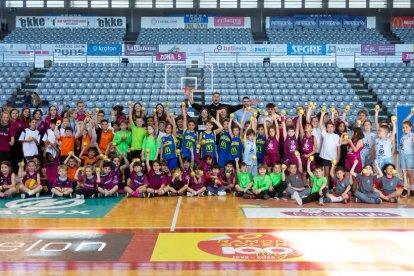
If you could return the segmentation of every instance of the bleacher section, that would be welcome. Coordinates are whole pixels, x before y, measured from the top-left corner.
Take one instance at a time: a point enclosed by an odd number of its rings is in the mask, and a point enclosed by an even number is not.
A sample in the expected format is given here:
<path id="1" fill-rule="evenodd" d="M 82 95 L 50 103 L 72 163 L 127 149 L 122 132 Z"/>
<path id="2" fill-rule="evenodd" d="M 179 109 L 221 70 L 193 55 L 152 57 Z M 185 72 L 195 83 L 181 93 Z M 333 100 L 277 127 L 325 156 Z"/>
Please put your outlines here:
<path id="1" fill-rule="evenodd" d="M 318 29 L 314 28 L 310 29 L 295 28 L 291 29 L 266 29 L 271 44 L 276 44 L 347 44 L 388 44 L 387 39 L 380 34 L 376 29 L 362 28 L 359 29 L 349 28 Z"/>
<path id="2" fill-rule="evenodd" d="M 259 106 L 263 108 L 266 102 L 275 102 L 280 109 L 286 109 L 287 113 L 291 115 L 295 114 L 295 106 L 304 105 L 309 101 L 314 101 L 319 108 L 323 105 L 328 107 L 335 106 L 342 108 L 349 103 L 353 108 L 349 118 L 354 119 L 357 109 L 364 107 L 340 71 L 335 65 L 325 64 L 264 64 L 214 64 L 214 88 L 222 93 L 222 103 L 239 104 L 244 96 L 257 97 L 259 101 Z M 37 91 L 41 98 L 54 103 L 63 98 L 65 102 L 74 107 L 78 98 L 86 101 L 87 108 L 93 108 L 97 107 L 109 112 L 112 106 L 119 104 L 126 106 L 127 100 L 140 101 L 144 107 L 152 109 L 159 102 L 170 101 L 173 112 L 179 112 L 180 103 L 184 100 L 182 92 L 168 93 L 163 92 L 164 84 L 164 69 L 162 64 L 131 64 L 127 67 L 120 64 L 99 64 L 63 64 L 53 66 L 39 85 Z M 185 67 L 173 71 L 178 76 L 185 76 Z M 211 94 L 207 93 L 206 98 L 207 103 L 211 101 Z M 168 84 L 179 89 L 180 83 Z"/>
<path id="3" fill-rule="evenodd" d="M 34 63 L 3 63 L 0 68 L 0 104 L 1 106 L 5 105 L 10 96 L 20 87 L 22 82 L 29 76 L 34 67 Z"/>
<path id="4" fill-rule="evenodd" d="M 379 98 L 387 108 L 390 113 L 395 113 L 394 108 L 399 104 L 403 105 L 414 104 L 414 96 L 413 92 L 414 86 L 414 64 L 395 63 L 383 64 L 372 63 L 368 64 L 356 64 L 357 69 L 368 83 L 369 87 L 377 94 Z"/>
<path id="5" fill-rule="evenodd" d="M 414 43 L 414 29 L 392 29 L 392 31 L 399 39 L 405 43 L 411 44 Z"/>
<path id="6" fill-rule="evenodd" d="M 137 40 L 137 44 L 173 44 L 177 43 L 184 44 L 247 44 L 253 43 L 253 38 L 251 29 L 232 28 L 198 29 L 167 29 L 145 28 L 147 29 L 142 29 Z"/>
<path id="7" fill-rule="evenodd" d="M 106 44 L 119 43 L 123 40 L 126 30 L 121 28 L 107 28 L 97 29 L 75 28 L 32 28 L 28 29 L 22 28 L 16 28 L 12 33 L 5 37 L 4 41 L 1 43 L 44 44 L 81 44 L 92 43 L 97 44 L 101 43 Z"/>

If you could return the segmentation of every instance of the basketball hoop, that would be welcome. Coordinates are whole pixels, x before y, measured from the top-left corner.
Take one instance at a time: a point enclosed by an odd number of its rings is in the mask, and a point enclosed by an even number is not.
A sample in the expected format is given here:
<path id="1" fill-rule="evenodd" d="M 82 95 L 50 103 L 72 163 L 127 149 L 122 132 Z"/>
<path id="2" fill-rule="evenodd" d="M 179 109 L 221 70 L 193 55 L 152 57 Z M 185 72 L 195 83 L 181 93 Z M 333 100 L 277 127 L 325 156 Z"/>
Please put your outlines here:
<path id="1" fill-rule="evenodd" d="M 193 89 L 189 87 L 186 87 L 183 89 L 185 94 L 190 93 L 191 93 Z"/>

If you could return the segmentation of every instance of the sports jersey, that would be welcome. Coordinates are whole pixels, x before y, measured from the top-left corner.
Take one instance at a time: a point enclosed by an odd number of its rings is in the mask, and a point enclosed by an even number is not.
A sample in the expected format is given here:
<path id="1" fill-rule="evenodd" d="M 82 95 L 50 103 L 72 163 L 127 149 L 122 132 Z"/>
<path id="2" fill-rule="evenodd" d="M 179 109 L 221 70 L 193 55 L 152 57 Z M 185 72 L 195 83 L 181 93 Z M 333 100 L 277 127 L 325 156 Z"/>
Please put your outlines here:
<path id="1" fill-rule="evenodd" d="M 130 175 L 130 188 L 133 190 L 135 190 L 144 185 L 147 185 L 148 183 L 148 179 L 146 175 L 141 172 L 142 173 L 137 173 L 133 171 Z"/>
<path id="2" fill-rule="evenodd" d="M 197 133 L 194 131 L 185 130 L 184 134 L 183 135 L 182 147 L 181 148 L 182 156 L 183 158 L 188 157 L 186 158 L 191 158 L 191 154 L 190 149 L 192 148 L 195 156 L 196 152 L 196 149 Z"/>
<path id="3" fill-rule="evenodd" d="M 271 184 L 271 180 L 269 176 L 268 175 L 264 175 L 263 179 L 260 175 L 256 175 L 254 178 L 253 190 L 254 189 L 261 189 L 261 191 L 265 191 L 269 190 L 270 184 Z"/>
<path id="4" fill-rule="evenodd" d="M 162 158 L 165 160 L 169 160 L 175 158 L 176 158 L 176 152 L 175 141 L 174 137 L 170 134 L 161 138 L 162 144 Z"/>
<path id="5" fill-rule="evenodd" d="M 400 154 L 409 155 L 414 155 L 414 145 L 413 141 L 414 133 L 409 133 L 403 135 L 400 140 Z"/>
<path id="6" fill-rule="evenodd" d="M 388 139 L 390 138 L 379 139 L 381 138 L 376 138 L 375 141 L 375 149 L 376 159 L 380 160 L 385 159 L 392 158 L 392 142 Z"/>
<path id="7" fill-rule="evenodd" d="M 327 179 L 324 177 L 322 177 L 318 178 L 317 176 L 313 175 L 312 177 L 311 175 L 311 179 L 313 183 L 313 184 L 312 188 L 311 193 L 319 193 L 320 190 L 324 183 L 327 183 Z"/>
<path id="8" fill-rule="evenodd" d="M 216 140 L 215 133 L 212 131 L 208 132 L 204 131 L 201 134 L 201 140 L 204 141 L 205 144 L 201 146 L 201 158 L 203 158 L 207 155 L 211 155 L 214 159 L 216 156 Z"/>
<path id="9" fill-rule="evenodd" d="M 244 146 L 244 157 L 243 161 L 249 166 L 252 166 L 257 165 L 257 160 L 252 160 L 252 157 L 257 155 L 256 143 L 253 141 L 246 140 Z"/>
<path id="10" fill-rule="evenodd" d="M 240 188 L 245 189 L 246 189 L 251 182 L 252 177 L 250 173 L 248 172 L 244 173 L 242 172 L 237 173 L 238 181 Z"/>
<path id="11" fill-rule="evenodd" d="M 379 189 L 387 194 L 392 194 L 396 189 L 397 188 L 403 188 L 404 186 L 403 182 L 400 178 L 393 176 L 390 178 L 386 177 L 388 176 L 384 176 L 380 178 L 379 183 Z"/>
<path id="12" fill-rule="evenodd" d="M 230 150 L 229 160 L 233 161 L 234 160 L 237 158 L 242 159 L 242 155 L 243 147 L 241 140 L 242 139 L 238 136 L 236 137 L 234 137 L 231 139 Z"/>
<path id="13" fill-rule="evenodd" d="M 344 193 L 346 191 L 347 187 L 351 185 L 349 181 L 349 178 L 345 177 L 341 180 L 339 180 L 339 178 L 335 176 L 333 178 L 333 183 L 335 187 L 334 192 L 335 190 L 335 194 L 340 195 Z"/>
<path id="14" fill-rule="evenodd" d="M 283 172 L 281 172 L 277 174 L 273 172 L 271 173 L 269 174 L 271 175 L 269 175 L 272 182 L 272 186 L 275 187 L 282 183 L 282 176 Z"/>
<path id="15" fill-rule="evenodd" d="M 256 138 L 256 142 L 257 158 L 259 160 L 263 160 L 264 157 L 266 152 L 266 137 L 263 135 L 257 134 Z"/>
<path id="16" fill-rule="evenodd" d="M 359 185 L 358 186 L 358 191 L 362 192 L 363 193 L 372 193 L 373 191 L 373 187 L 375 183 L 378 183 L 375 176 L 368 176 L 358 175 L 357 177 Z"/>
<path id="17" fill-rule="evenodd" d="M 63 188 L 72 188 L 72 183 L 68 177 L 67 177 L 64 179 L 63 179 L 59 177 L 54 181 L 54 182 L 52 186 L 54 188 L 58 188 L 56 187 Z"/>

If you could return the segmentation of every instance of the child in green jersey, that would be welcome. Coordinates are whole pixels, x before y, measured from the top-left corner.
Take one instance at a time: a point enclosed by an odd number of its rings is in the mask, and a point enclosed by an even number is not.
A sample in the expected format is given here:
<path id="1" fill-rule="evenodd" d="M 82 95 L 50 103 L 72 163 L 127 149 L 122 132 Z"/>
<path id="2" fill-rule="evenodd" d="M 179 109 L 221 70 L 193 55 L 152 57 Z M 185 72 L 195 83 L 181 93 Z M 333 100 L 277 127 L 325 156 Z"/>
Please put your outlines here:
<path id="1" fill-rule="evenodd" d="M 267 173 L 267 166 L 263 164 L 262 164 L 258 166 L 258 170 L 259 174 L 254 177 L 253 191 L 253 195 L 254 193 L 256 199 L 264 199 L 266 200 L 270 198 L 269 193 L 269 188 L 271 184 L 271 180 L 269 176 L 270 175 L 265 174 Z"/>
<path id="2" fill-rule="evenodd" d="M 285 175 L 286 166 L 283 167 L 283 170 L 282 168 L 282 163 L 278 162 L 273 165 L 272 173 L 271 171 L 270 176 L 269 174 L 272 184 L 269 188 L 269 195 L 275 199 L 278 200 L 283 197 L 283 193 L 287 187 L 287 185 Z"/>
<path id="3" fill-rule="evenodd" d="M 253 166 L 250 166 L 250 171 L 247 171 L 247 167 L 246 163 L 242 162 L 239 165 L 239 158 L 235 159 L 236 166 L 236 170 L 238 182 L 235 187 L 236 193 L 235 191 L 235 196 L 240 197 L 244 196 L 245 193 L 252 195 L 251 189 L 253 184 L 252 179 L 252 172 Z"/>

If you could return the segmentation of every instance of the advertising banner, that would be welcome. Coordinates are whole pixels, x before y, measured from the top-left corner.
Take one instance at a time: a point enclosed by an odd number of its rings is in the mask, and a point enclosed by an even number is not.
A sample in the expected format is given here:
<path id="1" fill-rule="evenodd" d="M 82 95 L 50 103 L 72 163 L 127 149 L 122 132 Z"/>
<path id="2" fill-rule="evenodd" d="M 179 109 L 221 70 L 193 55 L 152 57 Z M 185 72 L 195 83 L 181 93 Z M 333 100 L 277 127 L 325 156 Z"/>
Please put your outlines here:
<path id="1" fill-rule="evenodd" d="M 327 54 L 331 54 L 339 56 L 352 56 L 356 53 L 360 53 L 361 51 L 361 45 L 359 44 L 328 44 L 326 47 Z"/>
<path id="2" fill-rule="evenodd" d="M 277 28 L 282 29 L 298 27 L 309 28 L 331 28 L 344 27 L 363 28 L 367 28 L 367 17 L 361 16 L 332 15 L 297 15 L 290 17 L 269 17 L 267 28 Z"/>
<path id="3" fill-rule="evenodd" d="M 207 29 L 208 27 L 208 23 L 209 19 L 207 15 L 185 15 L 184 18 L 184 28 L 187 29 Z"/>
<path id="4" fill-rule="evenodd" d="M 126 28 L 126 18 L 124 17 L 109 16 L 105 17 L 89 16 L 16 16 L 16 27 L 19 28 Z"/>
<path id="5" fill-rule="evenodd" d="M 52 49 L 52 50 L 56 55 L 63 56 L 86 56 L 87 50 L 87 44 L 43 44 L 41 48 L 46 47 Z"/>
<path id="6" fill-rule="evenodd" d="M 186 53 L 184 52 L 158 52 L 156 55 L 156 61 L 163 62 L 185 62 L 186 60 Z"/>
<path id="7" fill-rule="evenodd" d="M 120 44 L 88 44 L 87 47 L 87 54 L 91 56 L 118 56 L 122 54 L 122 45 Z"/>
<path id="8" fill-rule="evenodd" d="M 367 56 L 391 56 L 395 55 L 395 45 L 386 45 L 368 44 L 362 44 L 361 47 L 361 54 Z"/>
<path id="9" fill-rule="evenodd" d="M 180 44 L 171 44 L 167 45 L 159 45 L 159 52 L 186 52 L 187 54 L 191 54 L 216 53 L 248 53 L 252 52 L 252 45 L 248 44 Z"/>
<path id="10" fill-rule="evenodd" d="M 414 52 L 403 52 L 402 55 L 402 60 L 405 61 L 414 61 Z"/>
<path id="11" fill-rule="evenodd" d="M 126 56 L 150 56 L 159 51 L 158 46 L 159 45 L 151 45 L 131 44 L 125 44 L 125 47 L 124 52 Z"/>
<path id="12" fill-rule="evenodd" d="M 214 27 L 244 27 L 245 25 L 245 18 L 243 17 L 214 17 L 213 21 L 214 23 Z"/>
<path id="13" fill-rule="evenodd" d="M 404 29 L 402 28 L 409 29 L 413 29 L 414 27 L 414 16 L 393 16 L 391 19 L 391 28 L 394 29 Z"/>
<path id="14" fill-rule="evenodd" d="M 184 17 L 141 17 L 141 28 L 183 28 L 184 26 Z"/>
<path id="15" fill-rule="evenodd" d="M 318 44 L 288 44 L 287 47 L 287 55 L 326 55 L 326 45 Z"/>

